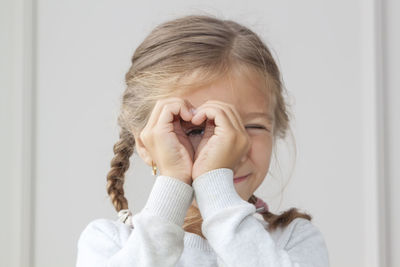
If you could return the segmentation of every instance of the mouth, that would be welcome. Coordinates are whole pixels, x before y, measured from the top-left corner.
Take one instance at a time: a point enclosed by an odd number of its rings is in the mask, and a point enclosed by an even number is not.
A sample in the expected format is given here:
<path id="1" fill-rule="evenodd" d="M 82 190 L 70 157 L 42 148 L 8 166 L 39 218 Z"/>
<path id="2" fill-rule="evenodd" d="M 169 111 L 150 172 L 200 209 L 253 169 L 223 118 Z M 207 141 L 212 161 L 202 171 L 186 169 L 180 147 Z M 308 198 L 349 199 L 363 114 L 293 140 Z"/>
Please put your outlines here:
<path id="1" fill-rule="evenodd" d="M 247 175 L 239 177 L 235 177 L 234 179 L 234 183 L 238 183 L 243 181 L 251 174 L 247 174 Z"/>

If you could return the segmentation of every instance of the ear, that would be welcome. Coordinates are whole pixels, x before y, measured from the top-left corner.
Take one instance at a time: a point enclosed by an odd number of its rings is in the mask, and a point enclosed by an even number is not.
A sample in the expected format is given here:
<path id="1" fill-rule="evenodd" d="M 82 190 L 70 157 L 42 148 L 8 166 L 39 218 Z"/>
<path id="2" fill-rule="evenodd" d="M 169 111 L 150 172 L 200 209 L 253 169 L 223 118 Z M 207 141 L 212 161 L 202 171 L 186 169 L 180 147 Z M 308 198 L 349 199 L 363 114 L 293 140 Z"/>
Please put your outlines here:
<path id="1" fill-rule="evenodd" d="M 140 137 L 139 133 L 135 133 L 134 135 L 135 143 L 135 147 L 139 155 L 146 164 L 151 167 L 152 165 L 152 159 L 149 154 Z"/>

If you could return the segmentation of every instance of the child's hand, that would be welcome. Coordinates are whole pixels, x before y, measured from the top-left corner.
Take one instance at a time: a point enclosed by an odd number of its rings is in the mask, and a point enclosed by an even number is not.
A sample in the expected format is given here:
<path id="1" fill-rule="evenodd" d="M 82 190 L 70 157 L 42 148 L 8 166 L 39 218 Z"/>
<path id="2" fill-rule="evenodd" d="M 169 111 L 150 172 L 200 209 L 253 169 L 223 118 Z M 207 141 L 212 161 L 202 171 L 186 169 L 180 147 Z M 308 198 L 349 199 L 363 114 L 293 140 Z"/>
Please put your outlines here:
<path id="1" fill-rule="evenodd" d="M 192 177 L 193 181 L 202 174 L 214 169 L 223 168 L 229 168 L 233 170 L 250 148 L 250 139 L 246 130 L 242 122 L 239 114 L 233 105 L 218 101 L 208 101 L 196 109 L 198 110 L 192 119 L 192 124 L 199 125 L 208 119 L 206 125 L 203 137 L 195 151 L 193 168 L 192 173 Z"/>
<path id="2" fill-rule="evenodd" d="M 192 181 L 192 169 L 194 152 L 192 144 L 181 127 L 180 118 L 186 121 L 190 121 L 193 115 L 190 111 L 190 103 L 181 98 L 171 97 L 157 101 L 150 116 L 149 120 L 145 127 L 139 135 L 147 151 L 159 170 L 161 175 L 171 176 L 191 185 Z"/>

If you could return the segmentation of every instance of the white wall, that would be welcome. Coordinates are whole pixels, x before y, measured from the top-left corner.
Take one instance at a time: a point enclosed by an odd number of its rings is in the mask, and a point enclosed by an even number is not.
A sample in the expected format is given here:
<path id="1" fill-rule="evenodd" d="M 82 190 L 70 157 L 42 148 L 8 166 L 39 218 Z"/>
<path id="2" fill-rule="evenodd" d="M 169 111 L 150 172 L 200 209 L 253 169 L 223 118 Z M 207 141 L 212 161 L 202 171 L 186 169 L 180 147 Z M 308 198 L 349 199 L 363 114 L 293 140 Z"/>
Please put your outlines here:
<path id="1" fill-rule="evenodd" d="M 400 21 L 399 15 L 400 9 L 400 2 L 386 0 L 383 4 L 383 31 L 382 35 L 383 43 L 382 47 L 384 60 L 382 73 L 384 88 L 384 117 L 385 121 L 384 130 L 385 168 L 386 186 L 387 190 L 386 199 L 388 209 L 387 216 L 389 218 L 386 223 L 387 234 L 389 257 L 388 263 L 392 266 L 400 266 L 400 256 L 397 250 L 400 246 L 400 231 L 398 227 L 400 224 L 400 208 L 399 210 L 400 196 L 399 192 L 400 186 L 400 167 L 399 163 L 400 155 L 400 122 L 399 118 L 400 110 L 400 77 L 399 73 L 400 67 L 400 53 L 398 48 L 400 47 L 400 33 L 399 29 Z"/>
<path id="2" fill-rule="evenodd" d="M 0 266 L 27 266 L 31 260 L 32 251 L 31 238 L 33 234 L 32 228 L 33 214 L 31 205 L 33 188 L 31 183 L 34 171 L 33 150 L 34 145 L 33 141 L 34 135 L 34 101 L 33 50 L 32 43 L 34 38 L 33 33 L 33 7 L 31 1 L 15 0 L 2 0 L 0 4 L 0 140 L 0 208 L 1 212 L 0 223 Z"/>
<path id="3" fill-rule="evenodd" d="M 395 162 L 400 144 L 395 138 L 400 129 L 396 117 L 400 97 L 396 94 L 400 79 L 395 74 L 399 57 L 394 50 L 400 39 L 395 29 L 398 23 L 395 11 L 400 11 L 399 4 L 392 1 L 254 1 L 243 6 L 242 1 L 201 1 L 168 1 L 168 5 L 154 2 L 116 1 L 52 1 L 6 0 L 1 3 L 1 110 L 1 205 L 2 212 L 0 250 L 5 253 L 0 258 L 0 266 L 73 266 L 76 259 L 76 244 L 80 233 L 91 220 L 101 217 L 116 218 L 116 214 L 108 200 L 105 189 L 105 180 L 113 154 L 112 147 L 118 139 L 117 117 L 120 97 L 124 89 L 124 76 L 135 48 L 154 27 L 163 21 L 182 15 L 203 11 L 245 24 L 261 35 L 276 56 L 292 103 L 295 119 L 292 124 L 298 152 L 295 168 L 280 205 L 280 196 L 274 197 L 280 184 L 269 177 L 255 193 L 267 200 L 275 213 L 294 206 L 313 214 L 313 221 L 325 236 L 331 259 L 331 266 L 400 266 L 400 258 L 394 252 L 400 241 L 397 226 L 400 216 L 393 204 L 398 202 L 395 192 L 400 186 L 395 178 L 400 170 Z M 131 208 L 135 214 L 142 208 L 154 181 L 149 168 L 134 154 L 127 176 L 126 190 Z M 289 175 L 291 166 L 287 159 L 285 147 L 281 147 L 283 175 Z"/>

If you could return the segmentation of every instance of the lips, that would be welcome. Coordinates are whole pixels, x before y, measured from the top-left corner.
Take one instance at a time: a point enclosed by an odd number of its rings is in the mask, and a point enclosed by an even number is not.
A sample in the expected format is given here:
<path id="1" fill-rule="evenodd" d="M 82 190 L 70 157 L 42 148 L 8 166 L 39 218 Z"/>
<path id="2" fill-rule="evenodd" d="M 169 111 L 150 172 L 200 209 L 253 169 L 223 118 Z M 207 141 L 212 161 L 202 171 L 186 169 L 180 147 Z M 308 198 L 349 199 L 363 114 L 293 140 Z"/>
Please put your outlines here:
<path id="1" fill-rule="evenodd" d="M 246 175 L 233 178 L 236 179 L 243 178 L 249 175 L 249 174 Z"/>
<path id="2" fill-rule="evenodd" d="M 244 176 L 236 177 L 234 179 L 234 183 L 240 182 L 246 179 L 250 174 L 248 174 Z"/>

